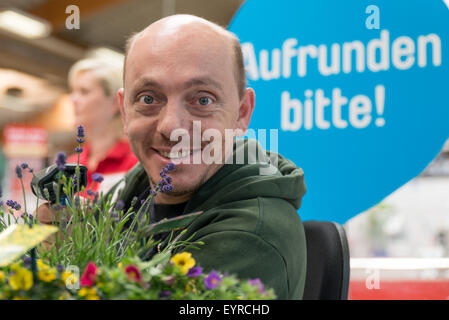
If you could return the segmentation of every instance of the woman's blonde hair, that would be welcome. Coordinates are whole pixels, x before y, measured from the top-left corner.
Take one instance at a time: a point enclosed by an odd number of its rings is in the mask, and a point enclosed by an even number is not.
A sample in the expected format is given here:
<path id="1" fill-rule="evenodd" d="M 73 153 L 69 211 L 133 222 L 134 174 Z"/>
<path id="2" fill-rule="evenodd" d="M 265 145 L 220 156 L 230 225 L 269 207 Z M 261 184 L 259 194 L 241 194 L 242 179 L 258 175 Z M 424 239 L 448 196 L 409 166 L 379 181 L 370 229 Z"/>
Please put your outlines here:
<path id="1" fill-rule="evenodd" d="M 68 75 L 68 81 L 70 86 L 71 86 L 75 78 L 79 73 L 88 71 L 92 73 L 99 81 L 104 90 L 106 96 L 111 96 L 116 94 L 119 89 L 123 87 L 123 66 L 121 65 L 105 62 L 97 58 L 89 58 L 78 61 L 71 68 Z"/>

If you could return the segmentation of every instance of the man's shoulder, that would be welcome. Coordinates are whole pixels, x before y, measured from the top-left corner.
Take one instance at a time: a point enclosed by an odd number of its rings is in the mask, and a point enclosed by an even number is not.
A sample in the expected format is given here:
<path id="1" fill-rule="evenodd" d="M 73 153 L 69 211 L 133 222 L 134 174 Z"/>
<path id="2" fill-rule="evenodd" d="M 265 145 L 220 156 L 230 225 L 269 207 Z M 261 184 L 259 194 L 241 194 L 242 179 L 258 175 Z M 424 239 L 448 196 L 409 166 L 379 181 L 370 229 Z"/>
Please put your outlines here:
<path id="1" fill-rule="evenodd" d="M 302 241 L 304 236 L 304 232 L 301 220 L 298 214 L 292 205 L 288 202 L 279 198 L 257 197 L 258 198 L 247 199 L 229 203 L 206 210 L 194 220 L 188 228 L 192 233 L 195 232 L 197 237 L 201 237 L 209 234 L 221 232 L 243 232 L 250 233 L 266 241 L 275 247 L 282 247 L 288 241 Z"/>
<path id="2" fill-rule="evenodd" d="M 210 269 L 215 268 L 224 268 L 227 272 L 235 273 L 244 278 L 252 278 L 259 277 L 269 286 L 274 287 L 279 297 L 284 299 L 301 298 L 303 289 L 306 258 L 306 247 L 304 230 L 297 212 L 290 203 L 282 199 L 258 197 L 232 204 L 228 204 L 205 211 L 193 220 L 187 228 L 186 237 L 193 236 L 193 241 L 201 241 L 205 243 L 194 254 L 201 264 Z"/>

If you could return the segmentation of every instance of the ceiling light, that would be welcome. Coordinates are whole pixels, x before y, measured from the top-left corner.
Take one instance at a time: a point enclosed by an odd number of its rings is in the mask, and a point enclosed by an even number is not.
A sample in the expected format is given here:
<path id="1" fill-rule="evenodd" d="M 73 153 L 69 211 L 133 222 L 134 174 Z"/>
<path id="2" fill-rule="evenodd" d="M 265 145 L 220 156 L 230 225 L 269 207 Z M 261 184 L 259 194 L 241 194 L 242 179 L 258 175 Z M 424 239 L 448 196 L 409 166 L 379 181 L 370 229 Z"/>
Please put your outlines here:
<path id="1" fill-rule="evenodd" d="M 44 37 L 50 34 L 51 28 L 49 23 L 43 20 L 26 14 L 15 10 L 5 10 L 0 12 L 0 28 L 27 38 L 39 38 Z"/>

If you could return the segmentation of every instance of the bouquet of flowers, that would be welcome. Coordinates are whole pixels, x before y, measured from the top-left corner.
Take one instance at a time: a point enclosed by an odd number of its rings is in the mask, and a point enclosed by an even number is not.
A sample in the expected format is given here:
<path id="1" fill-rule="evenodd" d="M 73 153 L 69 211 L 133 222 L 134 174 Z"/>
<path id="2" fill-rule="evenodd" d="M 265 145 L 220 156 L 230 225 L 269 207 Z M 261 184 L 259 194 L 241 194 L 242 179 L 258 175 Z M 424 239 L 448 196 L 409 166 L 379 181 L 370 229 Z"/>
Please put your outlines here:
<path id="1" fill-rule="evenodd" d="M 67 270 L 60 265 L 53 267 L 46 264 L 41 260 L 37 260 L 37 273 L 35 277 L 30 269 L 30 259 L 24 259 L 0 270 L 0 299 L 12 299 L 16 300 L 33 299 L 86 300 L 113 299 L 151 300 L 158 299 L 195 299 L 199 300 L 214 299 L 234 300 L 241 299 L 274 299 L 274 294 L 272 290 L 266 290 L 260 279 L 255 279 L 241 282 L 232 275 L 223 275 L 216 271 L 204 273 L 201 266 L 197 266 L 190 252 L 182 252 L 171 257 L 166 254 L 159 254 L 150 261 L 144 262 L 137 258 L 127 258 L 114 267 L 100 267 L 92 262 L 87 265 L 82 275 L 73 269 Z"/>
<path id="2" fill-rule="evenodd" d="M 168 246 L 149 261 L 140 259 L 158 243 L 146 235 L 144 231 L 148 224 L 151 211 L 151 203 L 158 192 L 167 192 L 172 190 L 170 173 L 175 166 L 171 164 L 161 170 L 161 180 L 151 191 L 147 199 L 143 200 L 139 210 L 134 210 L 137 198 L 133 200 L 129 209 L 124 211 L 124 204 L 119 200 L 112 200 L 112 195 L 105 196 L 83 188 L 79 159 L 73 175 L 67 176 L 65 153 L 59 153 L 54 166 L 57 173 L 51 187 L 44 188 L 40 195 L 48 201 L 55 215 L 51 221 L 58 231 L 45 241 L 11 262 L 0 264 L 0 299 L 207 299 L 275 299 L 274 291 L 265 287 L 259 279 L 241 281 L 233 275 L 223 274 L 218 271 L 204 272 L 189 252 L 185 251 L 171 256 L 175 248 L 196 249 L 203 243 L 186 241 L 171 241 Z M 2 202 L 0 189 L 0 232 L 5 231 L 0 234 L 0 260 L 2 260 L 2 235 L 13 224 L 24 224 L 32 231 L 34 226 L 39 224 L 37 217 L 27 212 L 25 196 L 23 212 L 18 217 L 17 212 L 22 212 L 22 206 L 13 200 L 6 201 L 6 211 Z M 37 178 L 33 170 L 25 163 L 16 167 L 16 173 L 24 189 L 22 177 L 27 172 Z M 76 153 L 81 154 L 84 141 L 84 130 L 81 125 L 78 129 Z M 95 173 L 92 178 L 99 184 L 102 180 L 101 175 Z M 39 207 L 39 196 L 35 206 Z"/>

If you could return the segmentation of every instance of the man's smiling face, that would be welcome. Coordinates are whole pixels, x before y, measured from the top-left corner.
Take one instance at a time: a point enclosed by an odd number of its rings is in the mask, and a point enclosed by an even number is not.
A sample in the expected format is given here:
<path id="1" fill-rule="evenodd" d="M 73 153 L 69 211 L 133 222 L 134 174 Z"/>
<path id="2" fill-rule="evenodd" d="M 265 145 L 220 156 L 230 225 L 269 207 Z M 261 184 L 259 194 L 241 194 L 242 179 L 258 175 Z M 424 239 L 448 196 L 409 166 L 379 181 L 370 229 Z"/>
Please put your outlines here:
<path id="1" fill-rule="evenodd" d="M 190 164 L 179 164 L 171 174 L 174 188 L 173 193 L 157 197 L 165 203 L 174 203 L 188 200 L 195 191 L 220 168 L 221 164 L 193 163 L 194 153 L 200 152 L 209 141 L 202 142 L 201 147 L 192 145 L 194 121 L 201 121 L 201 136 L 204 131 L 211 128 L 221 132 L 223 156 L 225 147 L 225 129 L 247 129 L 254 102 L 254 93 L 246 89 L 244 96 L 240 99 L 235 74 L 235 62 L 230 39 L 207 25 L 200 22 L 187 23 L 176 19 L 160 20 L 148 28 L 134 40 L 127 57 L 124 90 L 119 93 L 125 130 L 129 138 L 131 147 L 153 183 L 157 183 L 161 169 L 175 158 L 190 157 Z M 171 133 L 177 129 L 183 129 L 190 141 L 189 154 L 173 153 L 171 149 L 180 141 L 170 141 Z"/>

